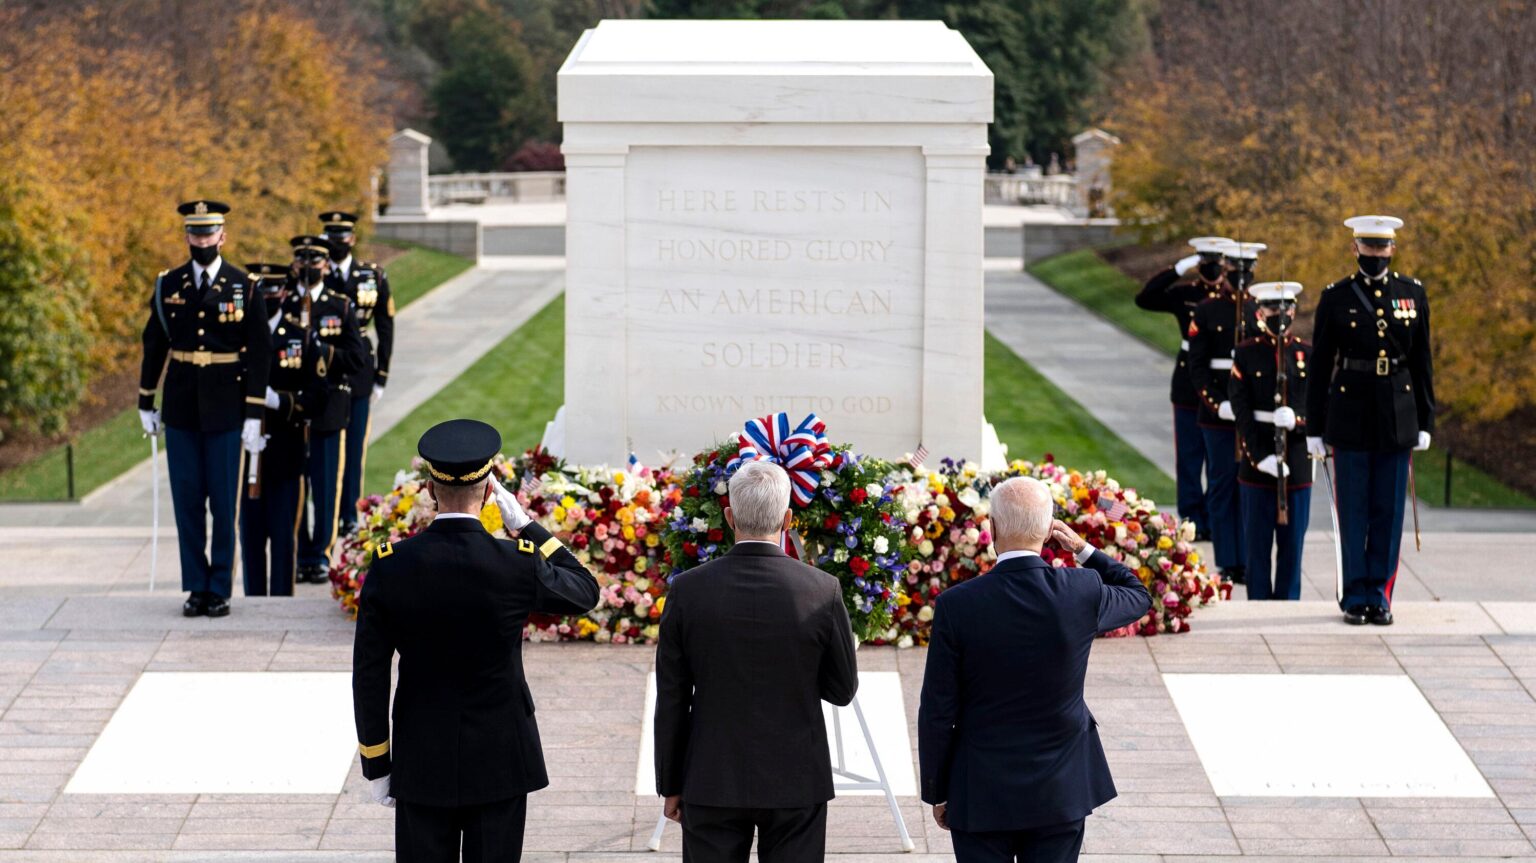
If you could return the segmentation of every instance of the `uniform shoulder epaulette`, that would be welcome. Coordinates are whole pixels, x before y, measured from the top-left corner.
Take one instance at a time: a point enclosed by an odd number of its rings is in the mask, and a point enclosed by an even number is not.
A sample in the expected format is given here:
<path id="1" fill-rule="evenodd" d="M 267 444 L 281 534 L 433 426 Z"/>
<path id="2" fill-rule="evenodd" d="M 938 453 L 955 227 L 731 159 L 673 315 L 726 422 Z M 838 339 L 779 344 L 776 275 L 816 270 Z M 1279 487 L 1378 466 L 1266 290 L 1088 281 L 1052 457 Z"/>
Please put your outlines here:
<path id="1" fill-rule="evenodd" d="M 394 553 L 392 543 L 386 542 L 378 545 L 376 552 L 376 557 L 380 559 L 390 556 Z"/>

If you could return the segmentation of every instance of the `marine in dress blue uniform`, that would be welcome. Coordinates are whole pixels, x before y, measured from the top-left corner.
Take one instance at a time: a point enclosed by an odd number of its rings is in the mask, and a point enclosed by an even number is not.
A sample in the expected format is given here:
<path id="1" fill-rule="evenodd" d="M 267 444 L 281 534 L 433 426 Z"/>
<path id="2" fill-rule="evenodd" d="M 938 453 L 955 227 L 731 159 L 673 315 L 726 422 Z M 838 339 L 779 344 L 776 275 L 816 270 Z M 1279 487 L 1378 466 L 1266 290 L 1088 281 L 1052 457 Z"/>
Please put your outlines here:
<path id="1" fill-rule="evenodd" d="M 1317 379 L 1308 394 L 1308 413 L 1313 427 L 1307 443 L 1314 459 L 1332 455 L 1342 561 L 1340 605 L 1347 623 L 1390 625 L 1392 594 L 1398 567 L 1411 452 L 1429 448 L 1435 415 L 1429 302 L 1422 282 L 1389 269 L 1397 231 L 1404 223 L 1395 217 L 1374 215 L 1349 218 L 1344 224 L 1353 230 L 1358 270 L 1324 289 L 1315 313 L 1313 339 Z"/>
<path id="2" fill-rule="evenodd" d="M 240 533 L 243 580 L 246 596 L 292 596 L 294 589 L 299 517 L 303 502 L 303 480 L 305 460 L 305 431 L 300 395 L 304 377 L 315 358 L 315 352 L 303 350 L 303 332 L 282 318 L 283 304 L 293 289 L 289 265 L 274 263 L 248 263 L 247 272 L 257 283 L 269 313 L 266 323 L 271 335 L 271 358 L 262 430 L 267 443 L 259 458 L 255 484 L 247 470 L 247 496 L 241 508 Z"/>
<path id="3" fill-rule="evenodd" d="M 1234 353 L 1229 392 L 1242 452 L 1238 477 L 1246 550 L 1246 587 L 1248 600 L 1299 600 L 1303 543 L 1309 520 L 1313 466 L 1305 444 L 1306 415 L 1296 408 L 1305 406 L 1311 346 L 1290 333 L 1301 285 L 1297 282 L 1257 283 L 1248 290 L 1259 306 L 1258 335 L 1239 344 Z M 1283 518 L 1279 500 L 1284 496 Z M 1283 450 L 1276 438 L 1283 438 Z"/>
<path id="4" fill-rule="evenodd" d="M 1219 296 L 1202 302 L 1193 313 L 1187 333 L 1190 376 L 1201 402 L 1197 419 L 1205 446 L 1207 482 L 1206 506 L 1216 563 L 1224 579 L 1239 584 L 1244 583 L 1246 558 L 1237 479 L 1239 455 L 1234 414 L 1228 396 L 1230 372 L 1235 345 L 1244 340 L 1257 310 L 1243 292 L 1252 283 L 1258 254 L 1267 247 L 1262 243 L 1228 243 L 1220 245 L 1228 266 L 1224 287 Z"/>
<path id="5" fill-rule="evenodd" d="M 430 428 L 418 442 L 430 476 L 427 490 L 440 509 L 432 524 L 411 538 L 378 546 L 360 592 L 353 658 L 353 701 L 363 771 L 375 801 L 396 807 L 396 859 L 402 861 L 504 861 L 520 859 L 528 795 L 548 785 L 534 703 L 520 660 L 524 628 L 530 613 L 585 614 L 599 602 L 599 584 L 568 549 L 528 515 L 492 475 L 492 462 L 502 443 L 493 427 L 474 420 L 452 420 Z M 490 535 L 474 512 L 493 498 L 513 539 Z M 391 710 L 391 666 L 399 653 L 399 681 Z"/>
<path id="6" fill-rule="evenodd" d="M 179 206 L 192 259 L 187 264 L 160 273 L 151 292 L 144 330 L 138 408 L 146 435 L 165 431 L 168 470 L 177 530 L 183 589 L 189 593 L 182 610 L 186 616 L 223 617 L 229 612 L 244 450 L 256 454 L 264 445 L 260 430 L 268 372 L 270 345 L 264 300 L 245 272 L 221 259 L 227 203 L 198 199 Z M 163 372 L 165 390 L 160 411 L 154 407 Z M 212 533 L 206 529 L 211 514 Z"/>
<path id="7" fill-rule="evenodd" d="M 393 349 L 395 305 L 386 271 L 375 262 L 354 259 L 356 214 L 342 211 L 329 211 L 320 215 L 326 237 L 332 244 L 332 266 L 327 278 L 328 286 L 351 299 L 359 330 L 365 333 L 372 323 L 377 344 L 364 338 L 368 360 L 350 378 L 352 396 L 347 433 L 341 496 L 341 531 L 348 534 L 355 524 L 371 428 L 371 406 L 383 396 L 388 378 Z"/>
<path id="8" fill-rule="evenodd" d="M 1195 309 L 1202 301 L 1220 297 L 1226 268 L 1221 246 L 1232 241 L 1217 237 L 1198 237 L 1188 243 L 1196 252 L 1150 278 L 1135 298 L 1136 305 L 1144 310 L 1167 313 L 1175 317 L 1182 342 L 1172 372 L 1170 396 L 1173 411 L 1176 452 L 1177 504 L 1180 518 L 1194 522 L 1197 541 L 1210 539 L 1204 489 L 1205 447 L 1198 423 L 1200 399 L 1189 374 L 1187 333 Z M 1192 271 L 1196 274 L 1192 280 L 1183 280 Z"/>
<path id="9" fill-rule="evenodd" d="M 284 322 L 303 334 L 304 351 L 313 352 L 313 362 L 305 361 L 300 403 L 307 430 L 306 485 L 310 506 L 302 512 L 297 562 L 298 582 L 326 583 L 338 529 L 341 500 L 340 492 L 346 433 L 351 404 L 350 377 L 365 361 L 366 352 L 349 299 L 326 286 L 323 275 L 331 248 L 327 240 L 314 234 L 292 237 L 298 276 L 297 291 L 284 304 Z"/>

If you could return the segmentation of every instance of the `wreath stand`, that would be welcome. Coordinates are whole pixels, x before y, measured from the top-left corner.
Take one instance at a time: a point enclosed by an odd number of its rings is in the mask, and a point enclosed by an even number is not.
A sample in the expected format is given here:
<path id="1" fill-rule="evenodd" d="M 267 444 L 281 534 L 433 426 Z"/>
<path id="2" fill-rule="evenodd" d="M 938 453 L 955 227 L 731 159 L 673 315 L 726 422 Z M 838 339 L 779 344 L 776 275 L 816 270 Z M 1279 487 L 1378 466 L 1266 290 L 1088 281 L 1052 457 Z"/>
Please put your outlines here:
<path id="1" fill-rule="evenodd" d="M 832 769 L 835 791 L 854 791 L 871 790 L 883 792 L 897 829 L 903 852 L 912 852 L 915 846 L 911 839 L 894 793 L 885 771 L 856 694 L 850 705 L 857 719 L 860 731 L 873 761 L 876 777 L 872 779 L 854 772 L 847 765 L 844 747 L 840 707 L 832 710 L 833 735 L 835 744 L 835 759 Z M 659 851 L 667 821 L 664 810 L 658 817 L 657 824 L 647 847 L 652 851 Z"/>

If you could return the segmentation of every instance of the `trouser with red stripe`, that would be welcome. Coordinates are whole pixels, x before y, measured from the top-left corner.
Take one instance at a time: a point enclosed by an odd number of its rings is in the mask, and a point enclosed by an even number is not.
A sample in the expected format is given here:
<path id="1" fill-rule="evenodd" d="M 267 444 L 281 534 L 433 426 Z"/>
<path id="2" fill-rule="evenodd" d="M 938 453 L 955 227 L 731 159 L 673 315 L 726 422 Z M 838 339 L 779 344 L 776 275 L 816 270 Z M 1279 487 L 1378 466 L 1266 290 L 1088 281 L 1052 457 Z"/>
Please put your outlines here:
<path id="1" fill-rule="evenodd" d="M 1358 606 L 1390 607 L 1399 561 L 1410 455 L 1410 450 L 1374 451 L 1350 450 L 1335 448 L 1333 452 L 1336 500 L 1343 565 L 1343 594 L 1340 604 L 1342 609 Z"/>

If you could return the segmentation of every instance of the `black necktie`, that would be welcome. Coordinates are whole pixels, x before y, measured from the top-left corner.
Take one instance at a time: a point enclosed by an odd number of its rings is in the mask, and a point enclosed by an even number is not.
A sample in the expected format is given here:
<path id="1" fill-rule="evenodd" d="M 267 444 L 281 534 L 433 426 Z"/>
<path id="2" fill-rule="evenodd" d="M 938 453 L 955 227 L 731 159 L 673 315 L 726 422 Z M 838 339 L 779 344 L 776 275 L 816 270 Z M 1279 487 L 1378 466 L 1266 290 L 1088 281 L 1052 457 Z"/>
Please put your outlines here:
<path id="1" fill-rule="evenodd" d="M 201 295 L 206 295 L 207 292 L 210 286 L 210 279 L 206 269 L 201 273 L 200 290 Z"/>

